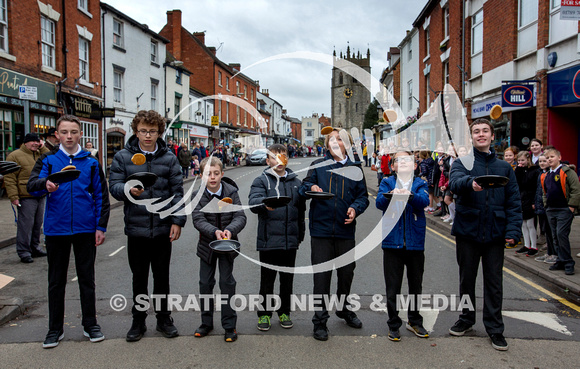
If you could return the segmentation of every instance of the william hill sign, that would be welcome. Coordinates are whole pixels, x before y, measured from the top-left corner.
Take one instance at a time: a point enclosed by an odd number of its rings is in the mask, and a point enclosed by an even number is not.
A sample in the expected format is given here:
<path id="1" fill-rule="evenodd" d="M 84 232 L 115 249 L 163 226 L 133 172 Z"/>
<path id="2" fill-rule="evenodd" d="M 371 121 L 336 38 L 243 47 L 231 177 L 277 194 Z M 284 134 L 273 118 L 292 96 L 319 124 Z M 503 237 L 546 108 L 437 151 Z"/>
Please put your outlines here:
<path id="1" fill-rule="evenodd" d="M 534 106 L 534 95 L 535 81 L 512 81 L 510 82 L 502 82 L 502 107 L 530 107 Z"/>

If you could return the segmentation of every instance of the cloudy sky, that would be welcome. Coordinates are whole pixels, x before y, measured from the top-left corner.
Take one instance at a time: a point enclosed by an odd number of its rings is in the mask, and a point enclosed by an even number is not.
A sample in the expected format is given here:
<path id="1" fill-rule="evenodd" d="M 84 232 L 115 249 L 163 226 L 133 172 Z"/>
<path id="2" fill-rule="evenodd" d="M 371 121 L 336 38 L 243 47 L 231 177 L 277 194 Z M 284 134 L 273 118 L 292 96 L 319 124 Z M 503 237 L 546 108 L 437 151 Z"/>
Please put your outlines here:
<path id="1" fill-rule="evenodd" d="M 188 1 L 160 0 L 105 0 L 105 2 L 157 32 L 165 25 L 167 10 L 178 9 L 182 10 L 182 24 L 189 32 L 206 31 L 206 45 L 218 48 L 217 56 L 225 63 L 241 63 L 242 69 L 267 58 L 280 54 L 306 51 L 331 55 L 333 50 L 346 52 L 347 42 L 352 50 L 365 54 L 370 47 L 372 75 L 378 79 L 387 64 L 386 57 L 389 47 L 398 45 L 428 0 L 363 0 L 355 1 L 341 0 L 325 1 L 301 0 L 288 1 L 276 0 L 223 0 L 219 1 L 205 0 Z M 330 90 L 331 66 L 310 60 L 286 59 L 264 63 L 242 72 L 260 82 L 261 89 L 268 89 L 271 97 L 281 103 L 291 116 L 299 118 L 310 115 L 314 112 L 330 115 Z"/>

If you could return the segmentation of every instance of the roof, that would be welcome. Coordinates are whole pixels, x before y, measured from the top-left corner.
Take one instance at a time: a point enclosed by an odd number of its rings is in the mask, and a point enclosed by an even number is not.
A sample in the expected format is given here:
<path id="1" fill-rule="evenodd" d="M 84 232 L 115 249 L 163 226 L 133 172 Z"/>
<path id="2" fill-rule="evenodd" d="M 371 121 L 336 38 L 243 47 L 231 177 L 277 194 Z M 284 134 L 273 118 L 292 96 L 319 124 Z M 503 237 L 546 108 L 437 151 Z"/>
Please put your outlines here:
<path id="1" fill-rule="evenodd" d="M 418 27 L 421 23 L 422 25 L 422 20 L 429 14 L 431 9 L 433 5 L 439 2 L 439 0 L 428 0 L 427 4 L 423 8 L 418 16 L 412 24 L 414 27 Z"/>
<path id="2" fill-rule="evenodd" d="M 136 27 L 141 28 L 142 31 L 150 35 L 166 44 L 170 43 L 170 40 L 163 37 L 157 33 L 153 31 L 145 24 L 143 24 L 126 15 L 115 8 L 105 3 L 101 2 L 100 4 L 101 8 L 107 11 L 114 13 L 117 17 L 121 18 Z"/>

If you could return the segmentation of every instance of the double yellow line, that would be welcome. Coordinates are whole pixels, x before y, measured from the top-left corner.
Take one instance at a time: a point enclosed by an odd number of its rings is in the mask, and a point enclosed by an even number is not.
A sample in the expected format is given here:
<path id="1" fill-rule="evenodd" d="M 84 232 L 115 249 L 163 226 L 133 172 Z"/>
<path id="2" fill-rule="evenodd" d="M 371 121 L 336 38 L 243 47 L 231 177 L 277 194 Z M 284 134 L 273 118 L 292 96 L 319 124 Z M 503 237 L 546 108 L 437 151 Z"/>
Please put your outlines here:
<path id="1" fill-rule="evenodd" d="M 520 281 L 532 287 L 542 293 L 557 301 L 566 306 L 580 313 L 580 306 L 573 303 L 560 296 L 549 291 L 535 283 L 519 275 L 515 272 L 503 266 L 503 271 L 504 271 Z M 429 231 L 450 242 L 453 244 L 456 242 L 454 240 L 428 227 L 427 228 Z"/>

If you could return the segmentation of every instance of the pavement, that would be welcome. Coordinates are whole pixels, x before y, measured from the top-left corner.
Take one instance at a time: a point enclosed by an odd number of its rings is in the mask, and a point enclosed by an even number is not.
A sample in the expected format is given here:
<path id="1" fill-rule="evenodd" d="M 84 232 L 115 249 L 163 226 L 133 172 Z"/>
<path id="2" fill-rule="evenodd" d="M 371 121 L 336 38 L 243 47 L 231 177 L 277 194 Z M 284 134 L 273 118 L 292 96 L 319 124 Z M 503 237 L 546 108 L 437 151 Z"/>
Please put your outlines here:
<path id="1" fill-rule="evenodd" d="M 549 271 L 550 264 L 535 261 L 535 258 L 515 254 L 515 249 L 507 249 L 505 253 L 505 261 L 519 266 L 568 292 L 580 295 L 580 269 L 576 274 L 569 276 L 564 274 L 564 271 Z M 14 245 L 16 238 L 16 228 L 10 201 L 5 197 L 0 199 L 0 248 Z M 21 298 L 3 296 L 0 289 L 0 325 L 12 320 L 24 312 L 25 307 Z M 446 236 L 451 238 L 451 227 L 448 223 L 444 223 L 441 218 L 427 214 L 427 223 L 430 228 Z M 573 222 L 570 237 L 572 252 L 573 257 L 580 252 L 580 217 L 576 217 Z M 378 190 L 378 182 L 376 172 L 371 171 L 370 167 L 363 167 L 368 192 L 376 197 Z M 124 204 L 111 197 L 111 210 Z M 193 181 L 191 176 L 185 183 Z M 373 200 L 370 206 L 374 206 Z M 232 168 L 227 166 L 226 170 Z"/>

